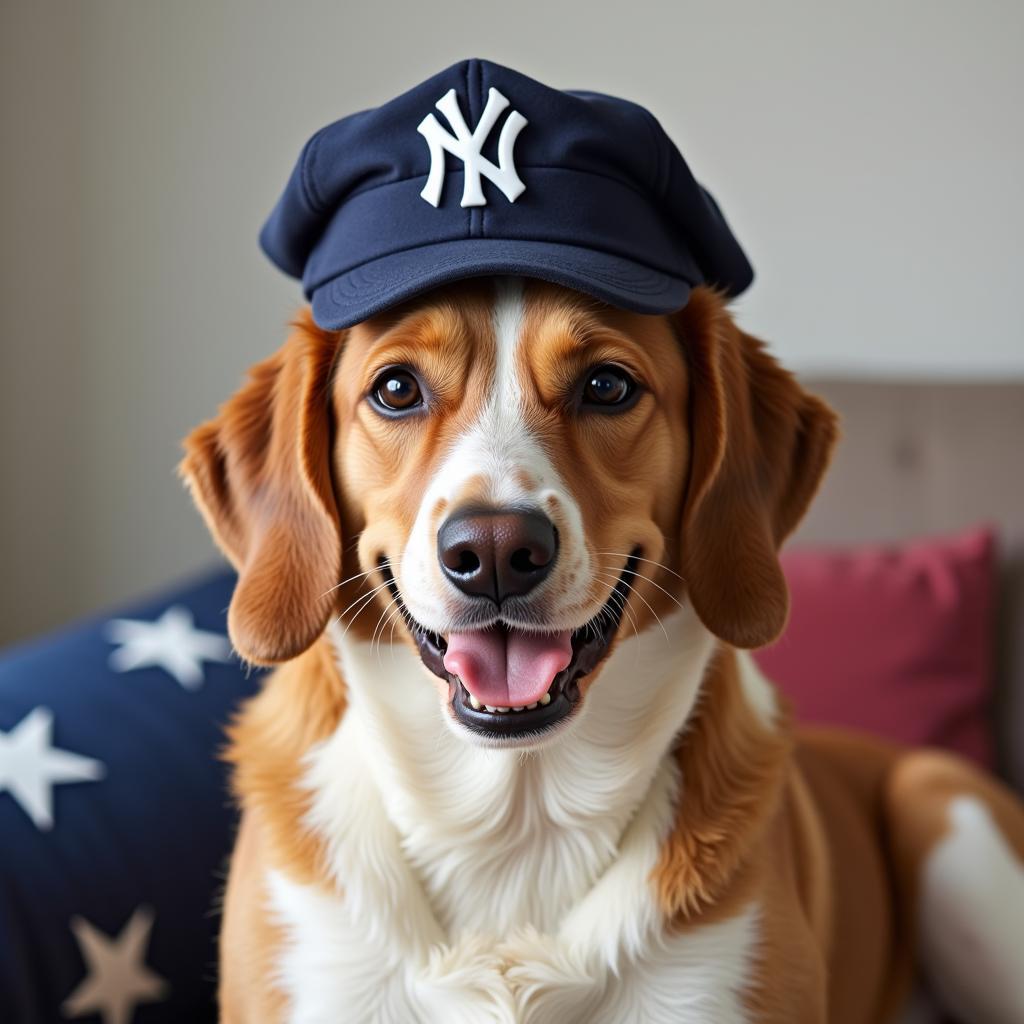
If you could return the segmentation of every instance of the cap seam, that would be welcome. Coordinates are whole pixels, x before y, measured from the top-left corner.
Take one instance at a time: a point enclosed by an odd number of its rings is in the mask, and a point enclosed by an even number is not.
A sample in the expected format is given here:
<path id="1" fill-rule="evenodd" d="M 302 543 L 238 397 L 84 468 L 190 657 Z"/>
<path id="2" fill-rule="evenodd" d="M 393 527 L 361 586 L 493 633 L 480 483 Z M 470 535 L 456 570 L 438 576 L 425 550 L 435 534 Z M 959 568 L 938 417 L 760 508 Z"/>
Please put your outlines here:
<path id="1" fill-rule="evenodd" d="M 477 123 L 478 117 L 474 109 L 476 97 L 474 95 L 471 82 L 472 72 L 476 65 L 476 60 L 470 57 L 465 68 L 465 90 L 469 116 L 471 125 Z M 474 237 L 475 208 L 470 207 L 466 209 L 467 227 L 467 236 L 470 238 Z"/>
<path id="2" fill-rule="evenodd" d="M 315 159 L 322 139 L 327 129 L 325 127 L 316 132 L 307 145 L 306 152 L 306 157 L 303 162 L 301 180 L 305 200 L 312 211 L 318 213 L 324 212 L 325 206 L 323 199 L 320 195 L 313 176 Z"/>
<path id="3" fill-rule="evenodd" d="M 652 184 L 652 189 L 660 198 L 664 198 L 668 190 L 668 162 L 664 158 L 664 147 L 660 145 L 660 135 L 665 132 L 657 119 L 646 107 L 640 106 L 639 108 L 643 113 L 653 141 L 656 167 L 655 180 Z"/>
<path id="4" fill-rule="evenodd" d="M 485 108 L 484 93 L 484 78 L 485 66 L 483 61 L 477 61 L 478 81 L 478 88 L 479 92 L 478 101 L 480 106 L 481 116 Z M 478 208 L 479 213 L 476 224 L 476 237 L 486 237 L 486 226 L 487 206 L 485 202 L 485 205 Z"/>

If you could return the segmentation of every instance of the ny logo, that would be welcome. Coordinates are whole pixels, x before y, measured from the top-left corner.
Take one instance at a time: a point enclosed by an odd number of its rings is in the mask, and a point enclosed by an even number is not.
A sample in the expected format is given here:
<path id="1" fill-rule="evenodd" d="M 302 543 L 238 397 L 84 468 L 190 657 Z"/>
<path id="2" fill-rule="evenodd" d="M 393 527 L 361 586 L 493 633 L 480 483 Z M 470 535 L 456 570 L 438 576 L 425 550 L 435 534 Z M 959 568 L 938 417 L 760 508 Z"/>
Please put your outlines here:
<path id="1" fill-rule="evenodd" d="M 528 122 L 518 111 L 513 110 L 504 123 L 498 141 L 498 166 L 482 155 L 482 149 L 502 112 L 509 106 L 509 100 L 492 86 L 489 90 L 486 106 L 474 132 L 470 132 L 461 112 L 455 90 L 451 89 L 435 105 L 444 115 L 454 131 L 454 135 L 444 129 L 433 113 L 424 118 L 417 130 L 427 140 L 432 164 L 421 197 L 436 208 L 440 203 L 444 181 L 445 161 L 444 150 L 463 161 L 465 175 L 461 207 L 486 206 L 481 184 L 481 174 L 498 186 L 510 202 L 514 202 L 526 188 L 518 175 L 513 162 L 513 148 L 518 135 Z"/>

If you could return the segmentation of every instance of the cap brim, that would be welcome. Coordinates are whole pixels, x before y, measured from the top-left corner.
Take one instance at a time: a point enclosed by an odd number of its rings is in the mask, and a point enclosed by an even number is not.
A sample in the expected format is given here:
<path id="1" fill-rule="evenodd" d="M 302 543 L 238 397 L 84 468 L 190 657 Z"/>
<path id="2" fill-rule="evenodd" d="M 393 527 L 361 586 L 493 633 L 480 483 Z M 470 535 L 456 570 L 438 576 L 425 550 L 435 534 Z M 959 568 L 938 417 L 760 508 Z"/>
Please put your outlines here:
<path id="1" fill-rule="evenodd" d="M 313 290 L 312 307 L 315 323 L 327 330 L 346 328 L 441 285 L 468 278 L 493 275 L 512 275 L 539 279 L 574 289 L 615 306 L 646 314 L 661 314 L 675 311 L 685 306 L 694 283 L 668 274 L 629 259 L 581 247 L 538 241 L 485 239 L 458 239 L 394 253 L 377 259 L 331 279 Z"/>

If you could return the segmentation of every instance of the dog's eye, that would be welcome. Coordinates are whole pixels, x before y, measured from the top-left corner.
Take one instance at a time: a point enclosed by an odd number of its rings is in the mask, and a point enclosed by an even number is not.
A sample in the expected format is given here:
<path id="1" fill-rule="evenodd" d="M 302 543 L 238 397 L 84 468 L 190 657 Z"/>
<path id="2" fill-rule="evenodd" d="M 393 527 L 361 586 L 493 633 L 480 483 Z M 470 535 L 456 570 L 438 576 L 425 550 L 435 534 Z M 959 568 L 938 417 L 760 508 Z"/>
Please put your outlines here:
<path id="1" fill-rule="evenodd" d="M 421 387 L 417 379 L 410 371 L 402 369 L 390 369 L 383 372 L 374 385 L 372 395 L 377 404 L 386 410 L 394 412 L 405 412 L 421 406 L 423 402 Z"/>
<path id="2" fill-rule="evenodd" d="M 587 406 L 609 408 L 620 407 L 628 403 L 636 391 L 637 385 L 633 378 L 625 371 L 619 367 L 611 365 L 602 365 L 593 369 L 586 375 L 582 396 L 583 404 Z"/>

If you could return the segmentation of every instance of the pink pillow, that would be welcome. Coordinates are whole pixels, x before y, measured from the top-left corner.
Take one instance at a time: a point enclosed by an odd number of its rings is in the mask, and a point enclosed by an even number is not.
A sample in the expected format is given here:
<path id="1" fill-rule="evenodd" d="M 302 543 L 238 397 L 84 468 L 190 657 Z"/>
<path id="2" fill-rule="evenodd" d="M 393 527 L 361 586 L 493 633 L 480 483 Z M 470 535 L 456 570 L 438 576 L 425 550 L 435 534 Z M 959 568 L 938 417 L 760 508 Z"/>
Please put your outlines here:
<path id="1" fill-rule="evenodd" d="M 915 541 L 897 546 L 795 549 L 782 557 L 791 592 L 791 619 L 779 642 L 756 653 L 759 664 L 792 702 L 798 721 L 853 727 L 902 742 L 943 746 L 990 768 L 994 763 L 992 735 L 988 716 L 992 684 L 995 573 L 994 536 L 989 529 L 975 529 L 956 536 Z"/>

